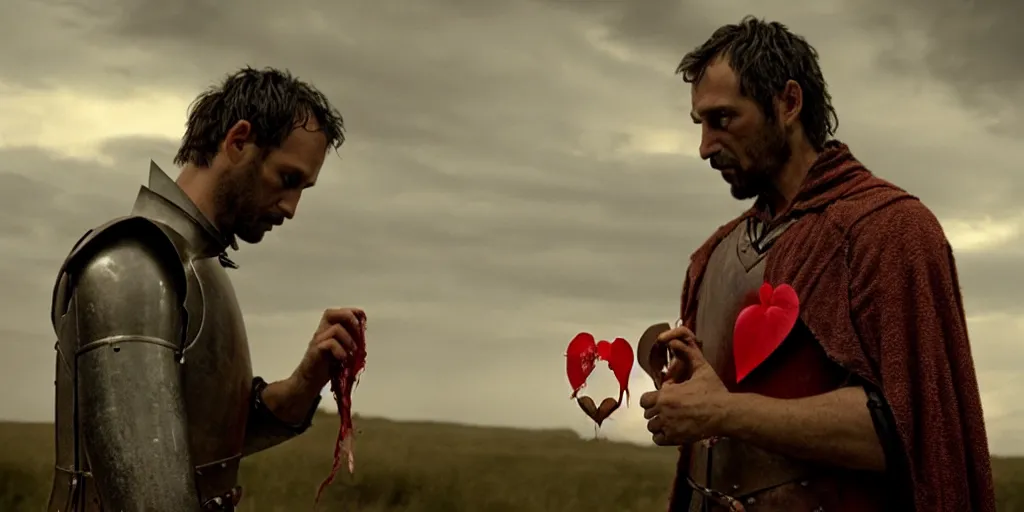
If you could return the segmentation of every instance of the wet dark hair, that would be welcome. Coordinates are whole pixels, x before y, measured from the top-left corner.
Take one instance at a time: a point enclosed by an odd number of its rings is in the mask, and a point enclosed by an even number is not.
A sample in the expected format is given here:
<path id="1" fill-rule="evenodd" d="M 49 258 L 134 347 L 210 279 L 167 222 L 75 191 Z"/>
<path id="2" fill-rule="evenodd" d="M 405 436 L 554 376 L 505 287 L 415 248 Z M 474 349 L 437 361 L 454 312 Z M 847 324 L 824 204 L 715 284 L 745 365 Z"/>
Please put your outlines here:
<path id="1" fill-rule="evenodd" d="M 175 165 L 192 164 L 201 167 L 209 167 L 228 131 L 240 120 L 251 122 L 255 144 L 266 151 L 280 147 L 294 129 L 304 127 L 312 115 L 316 120 L 320 129 L 326 136 L 328 148 L 339 149 L 345 140 L 343 117 L 319 90 L 309 84 L 299 80 L 286 71 L 269 68 L 258 70 L 248 67 L 226 77 L 224 82 L 201 93 L 190 106 L 184 135 L 174 160 Z"/>
<path id="2" fill-rule="evenodd" d="M 686 83 L 695 83 L 700 81 L 710 63 L 720 56 L 725 56 L 739 78 L 741 93 L 755 100 L 769 120 L 774 119 L 773 99 L 782 92 L 788 80 L 794 80 L 803 90 L 803 104 L 800 121 L 813 148 L 820 151 L 829 137 L 833 136 L 838 126 L 838 116 L 831 103 L 831 97 L 819 66 L 817 51 L 802 37 L 794 34 L 783 24 L 761 20 L 747 15 L 740 23 L 722 26 L 703 44 L 684 56 L 676 71 Z"/>

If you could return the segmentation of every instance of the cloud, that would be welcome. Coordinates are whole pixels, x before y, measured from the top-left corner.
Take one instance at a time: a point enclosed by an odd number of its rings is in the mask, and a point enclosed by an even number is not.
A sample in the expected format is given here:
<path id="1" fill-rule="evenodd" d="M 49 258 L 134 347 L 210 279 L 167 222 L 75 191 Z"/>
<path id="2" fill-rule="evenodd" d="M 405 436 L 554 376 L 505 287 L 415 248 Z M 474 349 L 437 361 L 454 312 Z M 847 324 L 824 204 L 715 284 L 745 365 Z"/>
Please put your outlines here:
<path id="1" fill-rule="evenodd" d="M 396 9 L 372 0 L 327 3 L 304 0 L 285 6 L 264 0 L 234 6 L 224 2 L 79 1 L 39 2 L 13 0 L 0 6 L 0 36 L 19 43 L 0 45 L 0 199 L 10 213 L 0 217 L 0 285 L 13 292 L 0 310 L 4 349 L 14 356 L 0 359 L 0 386 L 32 389 L 24 397 L 0 399 L 0 416 L 36 420 L 51 418 L 53 337 L 47 317 L 54 275 L 69 246 L 88 228 L 128 211 L 152 159 L 169 171 L 189 103 L 196 94 L 242 64 L 284 66 L 323 89 L 343 112 L 350 133 L 339 157 L 329 158 L 318 186 L 305 194 L 295 220 L 232 257 L 242 265 L 232 276 L 248 323 L 256 372 L 275 379 L 290 373 L 325 307 L 361 305 L 370 313 L 370 360 L 355 406 L 362 414 L 540 427 L 569 425 L 588 436 L 593 431 L 568 396 L 562 355 L 569 338 L 580 330 L 635 339 L 650 323 L 674 320 L 687 256 L 710 232 L 746 206 L 729 199 L 726 184 L 695 155 L 699 134 L 688 121 L 689 89 L 672 75 L 679 58 L 718 27 L 751 12 L 784 21 L 819 48 L 841 118 L 840 136 L 871 169 L 920 196 L 939 215 L 956 249 L 994 450 L 1023 453 L 1024 414 L 1011 398 L 1024 381 L 1013 373 L 1020 320 L 1016 258 L 1022 252 L 1019 163 L 1024 155 L 1010 132 L 995 130 L 990 112 L 976 108 L 963 85 L 922 64 L 893 69 L 884 58 L 901 39 L 890 27 L 866 22 L 848 2 L 832 0 L 805 7 L 780 1 L 691 4 L 685 2 L 423 1 Z M 617 412 L 603 434 L 640 442 L 648 438 L 636 400 L 649 386 L 638 369 L 633 381 L 633 406 Z M 906 58 L 925 56 L 934 43 L 921 27 L 919 44 L 899 46 Z M 997 84 L 988 88 L 1010 99 L 1013 91 Z M 603 394 L 608 381 L 595 383 L 593 393 Z"/>
<path id="2" fill-rule="evenodd" d="M 1024 117 L 1019 106 L 1024 96 L 1024 69 L 1020 64 L 1019 55 L 1024 46 L 1024 38 L 1015 23 L 1024 15 L 1024 5 L 1012 0 L 976 1 L 944 0 L 935 1 L 911 0 L 894 4 L 877 1 L 864 3 L 859 13 L 864 25 L 891 38 L 891 49 L 878 61 L 888 73 L 915 72 L 923 67 L 933 77 L 952 86 L 965 103 L 987 117 L 995 129 L 1019 135 L 1024 127 Z"/>

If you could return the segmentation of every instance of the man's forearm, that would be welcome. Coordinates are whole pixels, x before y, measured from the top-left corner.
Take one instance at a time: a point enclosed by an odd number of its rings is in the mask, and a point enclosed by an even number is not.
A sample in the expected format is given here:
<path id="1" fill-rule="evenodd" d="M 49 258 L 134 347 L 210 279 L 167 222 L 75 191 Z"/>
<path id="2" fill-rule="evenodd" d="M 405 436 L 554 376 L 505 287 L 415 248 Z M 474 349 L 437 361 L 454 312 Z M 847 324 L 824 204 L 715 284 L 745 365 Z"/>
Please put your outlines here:
<path id="1" fill-rule="evenodd" d="M 739 439 L 763 448 L 799 458 L 848 468 L 881 471 L 885 471 L 885 457 L 867 406 L 867 396 L 860 387 L 847 387 L 826 394 L 800 399 L 776 399 L 754 394 L 732 394 L 719 428 L 720 436 Z"/>
<path id="2" fill-rule="evenodd" d="M 271 383 L 265 383 L 261 379 L 254 381 L 254 392 L 259 394 L 254 399 L 254 407 L 251 411 L 248 421 L 243 455 L 247 456 L 280 444 L 304 432 L 310 425 L 314 408 L 318 402 L 320 389 L 315 389 L 291 378 Z"/>
<path id="3" fill-rule="evenodd" d="M 304 385 L 294 376 L 287 379 L 269 383 L 263 391 L 262 398 L 268 409 L 280 420 L 291 425 L 297 425 L 304 422 L 321 391 L 312 386 Z"/>

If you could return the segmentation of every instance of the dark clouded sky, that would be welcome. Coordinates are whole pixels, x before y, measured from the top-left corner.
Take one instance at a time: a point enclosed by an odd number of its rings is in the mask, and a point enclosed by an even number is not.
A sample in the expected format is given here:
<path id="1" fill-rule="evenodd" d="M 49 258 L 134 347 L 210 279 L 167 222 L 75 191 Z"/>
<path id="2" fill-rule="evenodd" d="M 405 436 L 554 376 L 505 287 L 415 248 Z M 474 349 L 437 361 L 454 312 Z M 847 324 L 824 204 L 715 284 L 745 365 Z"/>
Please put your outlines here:
<path id="1" fill-rule="evenodd" d="M 0 218 L 0 285 L 7 294 L 0 320 L 0 417 L 48 421 L 52 410 L 53 336 L 48 321 L 49 295 L 60 260 L 85 229 L 128 211 L 152 159 L 169 171 L 189 102 L 202 90 L 242 65 L 285 67 L 324 90 L 345 115 L 349 139 L 338 155 L 329 157 L 318 187 L 306 194 L 294 222 L 234 256 L 242 268 L 232 273 L 248 323 L 256 372 L 272 379 L 288 376 L 325 307 L 359 305 L 370 313 L 370 360 L 354 405 L 363 414 L 522 426 L 591 429 L 569 397 L 562 356 L 566 342 L 579 330 L 634 339 L 649 323 L 674 320 L 686 257 L 715 228 L 745 208 L 697 155 L 699 131 L 688 119 L 689 88 L 672 74 L 680 57 L 722 25 L 752 14 L 784 22 L 818 48 L 840 117 L 839 137 L 875 172 L 920 196 L 940 217 L 957 252 L 992 447 L 998 453 L 1024 453 L 1023 354 L 1024 308 L 1017 299 L 1024 278 L 1017 268 L 1024 251 L 1022 112 L 1024 35 L 1010 26 L 1023 9 L 1010 1 L 910 0 L 895 8 L 880 0 L 768 1 L 459 0 L 295 2 L 252 1 L 7 0 L 0 11 L 0 200 L 9 213 Z M 604 428 L 609 437 L 641 441 L 649 439 L 635 401 Z M 634 398 L 650 387 L 637 369 L 632 383 Z M 611 376 L 594 384 L 595 394 L 610 389 Z"/>

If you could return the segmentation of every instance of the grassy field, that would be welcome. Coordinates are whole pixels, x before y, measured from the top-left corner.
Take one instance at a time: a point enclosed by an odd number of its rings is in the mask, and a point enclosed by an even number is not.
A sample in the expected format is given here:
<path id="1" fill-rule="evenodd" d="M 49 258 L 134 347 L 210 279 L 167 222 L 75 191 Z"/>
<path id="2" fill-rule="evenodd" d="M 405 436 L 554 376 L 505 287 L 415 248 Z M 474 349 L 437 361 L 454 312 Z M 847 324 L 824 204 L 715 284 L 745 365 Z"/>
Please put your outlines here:
<path id="1" fill-rule="evenodd" d="M 663 511 L 674 466 L 674 450 L 581 439 L 571 431 L 531 431 L 426 423 L 408 423 L 357 417 L 356 476 L 341 474 L 326 492 L 320 510 L 372 512 L 381 511 L 453 512 L 606 511 Z M 311 509 L 317 486 L 329 471 L 338 418 L 321 416 L 308 434 L 244 461 L 241 480 L 245 490 L 240 512 L 291 512 Z M 41 512 L 50 487 L 52 456 L 52 427 L 48 425 L 0 423 L 0 512 Z M 1024 459 L 999 459 L 995 461 L 1000 512 L 1024 512 Z"/>

